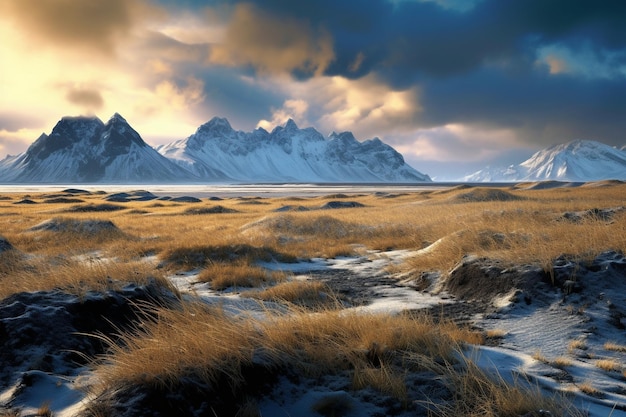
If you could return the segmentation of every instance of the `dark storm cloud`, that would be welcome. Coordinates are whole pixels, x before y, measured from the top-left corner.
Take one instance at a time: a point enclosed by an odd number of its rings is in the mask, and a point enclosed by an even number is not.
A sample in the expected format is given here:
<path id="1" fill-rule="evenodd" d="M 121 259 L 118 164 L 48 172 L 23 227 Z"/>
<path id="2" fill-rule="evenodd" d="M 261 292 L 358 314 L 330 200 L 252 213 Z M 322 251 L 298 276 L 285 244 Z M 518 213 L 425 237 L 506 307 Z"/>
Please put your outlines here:
<path id="1" fill-rule="evenodd" d="M 295 2 L 288 0 L 259 0 L 245 3 L 255 3 L 258 10 L 275 17 L 277 23 L 282 19 L 295 19 L 306 22 L 314 27 L 323 27 L 332 37 L 335 59 L 326 72 L 333 75 L 341 75 L 352 78 L 376 71 L 386 74 L 390 83 L 403 86 L 414 81 L 416 76 L 446 76 L 469 71 L 488 62 L 504 61 L 518 65 L 529 65 L 526 57 L 537 44 L 556 42 L 575 45 L 582 40 L 589 40 L 594 48 L 623 49 L 626 45 L 626 2 L 615 0 L 602 1 L 588 0 L 571 1 L 567 0 L 516 0 L 512 1 L 488 0 L 477 2 L 474 7 L 464 12 L 444 7 L 432 1 L 405 1 L 376 0 L 365 2 L 357 0 L 321 0 L 313 2 Z M 198 1 L 187 4 L 212 6 L 234 2 Z M 356 71 L 354 63 L 358 60 L 362 61 Z"/>
<path id="2" fill-rule="evenodd" d="M 341 1 L 293 2 L 285 0 L 264 0 L 257 5 L 280 16 L 307 16 L 313 24 L 326 28 L 332 36 L 335 59 L 326 70 L 326 74 L 357 78 L 373 72 L 393 88 L 404 89 L 419 85 L 419 102 L 422 108 L 415 116 L 415 125 L 421 127 L 457 123 L 512 128 L 525 142 L 540 145 L 579 138 L 598 139 L 616 145 L 623 144 L 626 125 L 626 74 L 613 71 L 612 78 L 582 75 L 574 73 L 552 74 L 538 63 L 540 47 L 556 45 L 576 53 L 586 49 L 598 65 L 615 68 L 626 64 L 626 1 L 520 0 L 516 1 L 484 0 L 465 12 L 442 7 L 435 2 L 403 1 Z M 593 63 L 579 62 L 583 66 Z"/>
<path id="3" fill-rule="evenodd" d="M 447 123 L 453 118 L 454 122 L 508 127 L 516 130 L 527 142 L 539 145 L 577 139 L 598 139 L 614 145 L 620 145 L 626 141 L 623 134 L 626 129 L 626 119 L 624 112 L 626 108 L 626 84 L 623 79 L 602 79 L 577 82 L 571 77 L 546 77 L 536 73 L 515 77 L 492 70 L 483 70 L 467 75 L 428 83 L 424 88 L 421 101 L 426 110 L 421 116 L 420 124 L 435 126 Z"/>
<path id="4" fill-rule="evenodd" d="M 262 85 L 257 84 L 250 75 L 248 71 L 243 69 L 217 68 L 205 68 L 195 72 L 198 77 L 204 81 L 204 88 L 206 96 L 205 102 L 201 107 L 199 117 L 208 122 L 213 116 L 226 117 L 236 130 L 250 130 L 254 129 L 258 121 L 271 116 L 270 109 L 280 107 L 284 100 L 284 96 L 280 93 Z M 191 70 L 186 67 L 186 71 Z"/>

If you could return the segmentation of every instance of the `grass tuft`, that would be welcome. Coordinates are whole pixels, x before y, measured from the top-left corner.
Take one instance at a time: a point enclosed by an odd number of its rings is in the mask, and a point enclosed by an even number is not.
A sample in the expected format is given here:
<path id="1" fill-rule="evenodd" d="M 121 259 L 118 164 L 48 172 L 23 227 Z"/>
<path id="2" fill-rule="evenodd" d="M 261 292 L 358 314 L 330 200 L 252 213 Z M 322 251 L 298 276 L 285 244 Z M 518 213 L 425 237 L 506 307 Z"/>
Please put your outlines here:
<path id="1" fill-rule="evenodd" d="M 626 352 L 626 345 L 623 345 L 612 342 L 607 342 L 604 344 L 604 348 L 607 350 L 621 352 Z"/>
<path id="2" fill-rule="evenodd" d="M 318 309 L 322 309 L 338 307 L 339 303 L 335 296 L 331 296 L 331 290 L 323 283 L 316 281 L 287 281 L 258 292 L 251 292 L 244 294 L 247 297 L 253 298 L 265 301 L 283 302 L 302 307 Z"/>
<path id="3" fill-rule="evenodd" d="M 596 366 L 597 367 L 608 372 L 620 372 L 622 371 L 622 367 L 620 362 L 614 359 L 603 359 L 601 360 L 597 360 L 595 364 Z"/>
<path id="4" fill-rule="evenodd" d="M 223 262 L 210 262 L 202 271 L 198 277 L 198 281 L 203 282 L 210 282 L 213 289 L 218 290 L 223 290 L 227 288 L 234 287 L 254 288 L 267 284 L 279 282 L 285 279 L 285 274 L 281 272 L 273 272 L 257 266 L 252 266 L 243 260 L 239 260 L 231 263 Z"/>

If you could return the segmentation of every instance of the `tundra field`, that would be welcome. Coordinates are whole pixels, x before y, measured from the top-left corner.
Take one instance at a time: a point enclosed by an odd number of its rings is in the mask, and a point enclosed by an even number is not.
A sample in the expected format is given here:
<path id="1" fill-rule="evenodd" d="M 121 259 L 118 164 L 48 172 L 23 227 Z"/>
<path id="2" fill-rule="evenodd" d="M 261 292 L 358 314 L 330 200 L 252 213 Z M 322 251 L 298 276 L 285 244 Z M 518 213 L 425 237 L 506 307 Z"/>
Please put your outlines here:
<path id="1" fill-rule="evenodd" d="M 114 193 L 68 189 L 44 193 L 0 192 L 0 416 L 183 416 L 626 416 L 626 183 L 608 181 L 574 186 L 553 183 L 519 184 L 503 187 L 462 186 L 402 193 L 376 192 L 297 197 L 174 198 L 148 191 Z"/>

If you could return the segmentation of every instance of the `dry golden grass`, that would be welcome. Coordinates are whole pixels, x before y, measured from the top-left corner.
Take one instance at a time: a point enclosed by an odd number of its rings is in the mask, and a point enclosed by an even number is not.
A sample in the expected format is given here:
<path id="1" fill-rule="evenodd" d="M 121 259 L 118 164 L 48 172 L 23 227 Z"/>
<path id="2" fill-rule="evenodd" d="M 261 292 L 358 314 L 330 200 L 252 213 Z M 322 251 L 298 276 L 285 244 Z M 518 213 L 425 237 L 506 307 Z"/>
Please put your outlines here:
<path id="1" fill-rule="evenodd" d="M 554 359 L 550 362 L 552 366 L 559 368 L 563 368 L 568 367 L 572 365 L 572 361 L 570 358 L 563 356 L 559 356 Z"/>
<path id="2" fill-rule="evenodd" d="M 171 286 L 161 271 L 156 270 L 146 262 L 119 263 L 112 260 L 89 260 L 55 257 L 23 261 L 22 269 L 0 274 L 0 300 L 19 292 L 31 292 L 58 289 L 78 295 L 83 295 L 89 291 L 101 291 L 120 288 L 127 283 L 135 283 L 139 285 L 144 285 L 152 281 L 156 281 L 161 285 L 169 287 Z"/>
<path id="3" fill-rule="evenodd" d="M 326 285 L 318 281 L 287 281 L 263 290 L 250 292 L 243 294 L 244 296 L 265 301 L 284 302 L 302 307 L 318 309 L 321 308 L 328 308 L 339 307 L 339 302 Z"/>
<path id="4" fill-rule="evenodd" d="M 485 332 L 485 337 L 491 339 L 500 339 L 505 337 L 507 333 L 505 330 L 501 329 L 490 329 Z"/>
<path id="5" fill-rule="evenodd" d="M 595 363 L 596 367 L 597 367 L 608 372 L 621 372 L 622 370 L 622 366 L 620 362 L 614 359 L 600 359 L 602 360 L 597 360 Z"/>
<path id="6" fill-rule="evenodd" d="M 230 245 L 222 245 L 182 246 L 167 251 L 160 256 L 170 268 L 181 268 L 190 269 L 208 266 L 216 262 L 242 262 L 246 265 L 256 261 L 273 261 L 294 262 L 296 258 L 278 252 L 271 248 L 254 246 L 246 244 L 234 244 Z"/>
<path id="7" fill-rule="evenodd" d="M 407 388 L 404 375 L 397 370 L 390 367 L 383 363 L 377 367 L 370 366 L 363 368 L 358 368 L 354 369 L 352 384 L 353 389 L 359 390 L 369 387 L 395 398 L 406 404 L 408 399 Z"/>
<path id="8" fill-rule="evenodd" d="M 111 219 L 128 238 L 104 239 L 96 245 L 117 258 L 128 259 L 148 253 L 158 254 L 164 259 L 177 250 L 205 246 L 247 245 L 265 248 L 290 257 L 338 256 L 352 253 L 355 245 L 365 245 L 370 249 L 420 249 L 439 241 L 436 249 L 415 257 L 411 262 L 413 269 L 446 271 L 468 253 L 496 258 L 506 261 L 549 265 L 552 260 L 562 254 L 568 254 L 584 260 L 608 249 L 626 251 L 626 234 L 617 232 L 626 228 L 626 212 L 617 212 L 609 222 L 593 216 L 577 222 L 566 221 L 563 213 L 623 206 L 621 196 L 626 190 L 626 185 L 543 190 L 502 189 L 495 193 L 508 198 L 489 198 L 490 190 L 468 187 L 433 192 L 427 191 L 403 195 L 393 198 L 380 198 L 373 195 L 351 196 L 350 200 L 365 204 L 363 208 L 283 213 L 274 213 L 277 208 L 295 202 L 289 198 L 264 199 L 262 204 L 242 204 L 240 199 L 226 199 L 218 203 L 226 209 L 238 209 L 239 213 L 188 215 L 183 213 L 190 208 L 214 207 L 205 203 L 139 202 L 123 203 L 124 211 L 72 213 L 70 217 L 80 219 Z M 58 254 L 80 248 L 93 249 L 94 244 L 74 236 L 36 238 L 33 234 L 24 233 L 27 229 L 58 214 L 67 205 L 39 203 L 35 205 L 6 205 L 1 209 L 7 214 L 1 218 L 4 235 L 17 247 L 27 252 Z M 339 196 L 326 196 L 313 198 L 298 199 L 298 204 L 311 208 L 317 208 Z M 84 196 L 85 205 L 102 203 L 102 195 Z M 30 196 L 37 201 L 45 200 L 36 196 Z"/>
<path id="9" fill-rule="evenodd" d="M 568 351 L 571 352 L 577 349 L 580 350 L 585 350 L 588 348 L 584 340 L 576 339 L 571 341 L 570 341 L 568 345 Z"/>
<path id="10" fill-rule="evenodd" d="M 595 388 L 591 382 L 589 381 L 585 381 L 577 385 L 580 391 L 584 393 L 593 397 L 598 397 L 602 395 L 602 392 Z"/>
<path id="11" fill-rule="evenodd" d="M 540 362 L 547 363 L 551 362 L 547 359 L 547 357 L 543 355 L 543 353 L 539 350 L 537 350 L 533 353 L 532 358 Z"/>
<path id="12" fill-rule="evenodd" d="M 220 261 L 216 262 L 211 262 L 202 270 L 197 279 L 201 282 L 210 282 L 213 289 L 218 290 L 223 290 L 230 287 L 237 287 L 252 288 L 275 283 L 285 280 L 287 276 L 282 272 L 272 272 L 260 267 L 251 265 L 243 260 L 229 262 Z"/>
<path id="13" fill-rule="evenodd" d="M 625 352 L 626 352 L 626 345 L 623 345 L 612 342 L 606 342 L 604 345 L 604 349 L 612 351 Z"/>
<path id="14" fill-rule="evenodd" d="M 124 336 L 119 344 L 111 342 L 111 353 L 102 359 L 102 364 L 97 370 L 105 384 L 111 387 L 129 387 L 138 384 L 160 387 L 173 387 L 186 375 L 198 378 L 208 384 L 227 383 L 235 389 L 243 383 L 241 370 L 252 363 L 253 357 L 260 357 L 267 369 L 284 368 L 299 371 L 307 375 L 317 375 L 345 370 L 362 372 L 357 380 L 384 386 L 397 384 L 391 373 L 365 376 L 364 370 L 391 363 L 411 351 L 440 360 L 452 360 L 454 347 L 466 342 L 481 339 L 472 332 L 449 324 L 437 327 L 427 316 L 358 315 L 333 310 L 314 314 L 296 310 L 280 315 L 268 313 L 265 319 L 229 315 L 217 307 L 211 307 L 198 303 L 186 303 L 174 310 L 156 307 L 151 315 L 159 320 L 144 323 L 134 331 Z"/>

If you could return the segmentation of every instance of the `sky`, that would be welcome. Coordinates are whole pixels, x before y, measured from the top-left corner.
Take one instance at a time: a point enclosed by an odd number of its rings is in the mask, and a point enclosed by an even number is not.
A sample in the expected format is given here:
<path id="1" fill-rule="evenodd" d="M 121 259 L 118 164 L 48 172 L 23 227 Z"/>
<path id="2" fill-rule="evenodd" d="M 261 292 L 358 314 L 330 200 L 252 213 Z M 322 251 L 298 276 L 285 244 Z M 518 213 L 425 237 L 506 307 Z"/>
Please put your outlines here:
<path id="1" fill-rule="evenodd" d="M 399 151 L 410 165 L 438 180 L 452 180 L 485 167 L 519 163 L 541 148 L 578 139 L 590 139 L 621 147 L 626 145 L 626 4 L 624 0 L 248 0 L 0 0 L 0 158 L 24 151 L 43 132 L 49 133 L 62 116 L 96 115 L 105 121 L 118 111 L 152 146 L 187 137 L 214 116 L 227 117 L 234 129 L 250 131 L 260 126 L 268 130 L 293 118 L 300 127 L 313 126 L 323 134 L 351 130 L 360 141 L 378 137 Z"/>

